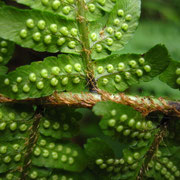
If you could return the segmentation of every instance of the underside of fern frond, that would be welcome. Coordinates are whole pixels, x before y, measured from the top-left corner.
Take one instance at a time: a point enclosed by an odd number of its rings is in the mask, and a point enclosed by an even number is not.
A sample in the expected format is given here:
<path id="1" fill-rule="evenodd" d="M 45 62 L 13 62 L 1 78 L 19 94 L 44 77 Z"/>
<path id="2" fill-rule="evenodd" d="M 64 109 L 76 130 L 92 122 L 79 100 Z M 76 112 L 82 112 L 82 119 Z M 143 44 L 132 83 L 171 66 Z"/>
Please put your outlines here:
<path id="1" fill-rule="evenodd" d="M 180 178 L 180 171 L 178 167 L 180 160 L 178 153 L 180 140 L 178 135 L 180 124 L 176 116 L 180 116 L 179 104 L 168 100 L 129 96 L 118 92 L 123 92 L 133 85 L 143 81 L 147 82 L 160 75 L 160 80 L 166 83 L 173 88 L 180 89 L 180 66 L 179 62 L 171 60 L 165 45 L 157 45 L 144 54 L 115 54 L 124 47 L 131 38 L 137 28 L 140 15 L 141 0 L 13 0 L 22 5 L 23 8 L 14 7 L 0 1 L 0 139 L 0 180 L 24 180 L 28 179 L 49 180 L 93 180 L 150 179 L 161 180 L 168 179 L 172 180 Z M 24 66 L 19 67 L 9 73 L 6 66 L 14 53 L 14 44 L 40 52 L 49 52 L 55 54 Z M 99 126 L 90 139 L 87 134 L 83 134 L 83 120 L 86 115 L 87 109 L 78 109 L 79 106 L 91 108 L 90 117 L 99 121 Z M 76 107 L 67 107 L 71 105 Z"/>

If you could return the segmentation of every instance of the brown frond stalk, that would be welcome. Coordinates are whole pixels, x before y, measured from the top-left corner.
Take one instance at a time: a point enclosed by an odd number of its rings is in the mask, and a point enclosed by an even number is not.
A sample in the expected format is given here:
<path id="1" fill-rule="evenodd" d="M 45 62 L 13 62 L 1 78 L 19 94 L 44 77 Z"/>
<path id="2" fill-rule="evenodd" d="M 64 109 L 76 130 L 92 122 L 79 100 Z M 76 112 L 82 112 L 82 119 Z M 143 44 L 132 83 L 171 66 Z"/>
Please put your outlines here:
<path id="1" fill-rule="evenodd" d="M 159 111 L 165 114 L 171 114 L 169 115 L 180 117 L 180 102 L 176 102 L 167 100 L 162 98 L 143 97 L 133 96 L 127 95 L 123 93 L 115 94 L 108 93 L 100 90 L 94 89 L 99 93 L 73 93 L 69 92 L 65 93 L 59 93 L 55 92 L 54 94 L 50 96 L 37 99 L 16 100 L 5 98 L 1 95 L 0 98 L 0 103 L 31 103 L 33 104 L 47 106 L 47 105 L 52 106 L 67 106 L 65 105 L 77 107 L 92 108 L 97 102 L 106 101 L 112 101 L 121 104 L 127 105 L 132 107 L 143 114 L 145 116 L 152 112 Z"/>
<path id="2" fill-rule="evenodd" d="M 26 180 L 27 178 L 27 174 L 32 161 L 31 162 L 31 157 L 34 146 L 36 144 L 38 136 L 38 130 L 41 117 L 41 114 L 37 113 L 34 118 L 34 122 L 30 130 L 31 133 L 30 134 L 29 138 L 26 143 L 26 153 L 25 153 L 23 166 L 21 170 L 21 180 Z"/>

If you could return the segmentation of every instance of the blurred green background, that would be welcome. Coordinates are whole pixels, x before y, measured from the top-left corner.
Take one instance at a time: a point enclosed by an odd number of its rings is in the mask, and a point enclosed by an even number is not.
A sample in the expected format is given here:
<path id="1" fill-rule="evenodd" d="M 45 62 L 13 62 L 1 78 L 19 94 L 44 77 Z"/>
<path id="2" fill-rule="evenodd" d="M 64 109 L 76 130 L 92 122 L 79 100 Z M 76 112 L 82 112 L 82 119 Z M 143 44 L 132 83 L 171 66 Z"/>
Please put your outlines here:
<path id="1" fill-rule="evenodd" d="M 142 0 L 142 12 L 140 21 L 139 26 L 132 40 L 125 46 L 124 50 L 119 53 L 126 53 L 130 52 L 139 53 L 144 53 L 153 46 L 160 43 L 165 44 L 169 51 L 172 59 L 180 61 L 180 0 Z M 130 93 L 144 95 L 153 95 L 159 97 L 161 96 L 176 99 L 180 99 L 180 94 L 178 90 L 173 90 L 168 86 L 161 82 L 157 78 L 151 82 L 147 83 L 142 83 L 139 85 L 133 87 L 126 92 Z"/>
<path id="2" fill-rule="evenodd" d="M 154 45 L 158 43 L 162 43 L 166 45 L 173 59 L 177 60 L 179 59 L 180 61 L 180 48 L 179 44 L 180 40 L 180 1 L 178 0 L 142 0 L 142 12 L 138 30 L 137 31 L 134 37 L 125 48 L 123 52 L 143 52 L 150 48 Z"/>

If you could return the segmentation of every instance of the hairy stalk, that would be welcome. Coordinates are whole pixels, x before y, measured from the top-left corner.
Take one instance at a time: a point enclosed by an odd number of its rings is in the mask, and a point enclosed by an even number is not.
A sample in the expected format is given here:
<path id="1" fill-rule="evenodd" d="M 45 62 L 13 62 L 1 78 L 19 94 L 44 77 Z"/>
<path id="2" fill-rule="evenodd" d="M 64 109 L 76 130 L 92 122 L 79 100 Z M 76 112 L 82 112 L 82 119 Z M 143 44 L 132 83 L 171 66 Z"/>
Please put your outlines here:
<path id="1" fill-rule="evenodd" d="M 40 121 L 41 117 L 41 115 L 38 111 L 38 108 L 37 111 L 35 115 L 33 124 L 31 128 L 31 131 L 30 136 L 27 142 L 27 146 L 26 153 L 25 152 L 23 167 L 22 166 L 21 180 L 25 180 L 27 179 L 26 175 L 27 176 L 28 171 L 31 164 L 31 157 L 34 146 L 36 144 L 38 131 Z"/>
<path id="2" fill-rule="evenodd" d="M 84 0 L 77 0 L 77 8 L 78 6 L 77 14 L 77 18 L 79 30 L 81 37 L 80 36 L 82 47 L 82 54 L 81 54 L 87 69 L 87 74 L 89 86 L 90 90 L 93 90 L 95 87 L 95 83 L 93 69 L 93 63 L 91 57 L 91 51 L 89 41 L 89 39 L 88 34 L 89 36 L 88 22 L 86 18 L 86 10 L 87 8 L 85 3 Z"/>
<path id="3" fill-rule="evenodd" d="M 162 126 L 159 131 L 156 135 L 154 140 L 149 150 L 146 154 L 145 156 L 145 160 L 143 165 L 141 169 L 137 178 L 137 180 L 142 180 L 145 178 L 143 178 L 145 174 L 148 169 L 148 165 L 149 163 L 153 158 L 158 149 L 161 142 L 162 142 L 163 138 L 166 134 L 166 127 L 164 126 Z"/>
<path id="4" fill-rule="evenodd" d="M 180 117 L 180 102 L 175 102 L 161 98 L 144 97 L 140 97 L 136 96 L 126 95 L 122 93 L 117 94 L 113 94 L 102 92 L 101 94 L 93 93 L 72 93 L 68 92 L 70 93 L 55 93 L 49 97 L 45 97 L 37 99 L 16 100 L 5 98 L 6 97 L 0 95 L 0 103 L 30 103 L 39 105 L 60 106 L 66 105 L 71 106 L 88 108 L 92 108 L 97 102 L 106 101 L 113 101 L 117 103 L 128 105 L 141 112 L 145 115 L 149 114 L 150 112 L 159 111 L 165 113 L 163 114 L 168 114 Z"/>

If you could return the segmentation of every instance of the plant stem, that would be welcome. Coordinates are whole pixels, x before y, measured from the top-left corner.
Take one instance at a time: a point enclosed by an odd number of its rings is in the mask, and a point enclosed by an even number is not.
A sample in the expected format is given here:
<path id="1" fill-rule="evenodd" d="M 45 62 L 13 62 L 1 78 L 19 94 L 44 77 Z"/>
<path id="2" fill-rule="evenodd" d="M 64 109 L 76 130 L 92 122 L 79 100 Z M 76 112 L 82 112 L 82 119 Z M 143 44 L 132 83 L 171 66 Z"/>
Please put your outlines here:
<path id="1" fill-rule="evenodd" d="M 166 131 L 166 127 L 162 126 L 164 127 L 161 127 L 159 131 L 156 135 L 154 140 L 149 150 L 146 154 L 145 156 L 145 160 L 143 165 L 141 169 L 138 178 L 137 176 L 137 180 L 143 180 L 144 178 L 144 176 L 146 172 L 148 169 L 148 165 L 149 163 L 153 158 L 158 149 L 161 142 L 162 142 L 164 135 L 165 137 Z"/>
<path id="2" fill-rule="evenodd" d="M 150 112 L 159 111 L 165 113 L 163 114 L 168 114 L 180 117 L 180 102 L 176 102 L 169 100 L 168 100 L 161 98 L 140 97 L 136 96 L 126 95 L 122 93 L 116 94 L 112 94 L 104 92 L 100 93 L 102 94 L 94 93 L 55 93 L 49 97 L 45 97 L 37 99 L 33 99 L 17 100 L 9 99 L 5 97 L 0 95 L 0 103 L 29 103 L 29 102 L 33 104 L 41 105 L 60 106 L 65 105 L 78 107 L 91 108 L 98 102 L 105 101 L 113 101 L 117 103 L 128 105 L 141 112 L 145 115 L 149 114 Z"/>
<path id="3" fill-rule="evenodd" d="M 36 144 L 38 131 L 40 121 L 41 117 L 41 115 L 38 111 L 38 108 L 37 110 L 34 118 L 34 122 L 32 126 L 30 135 L 28 140 L 27 145 L 26 151 L 24 159 L 23 168 L 22 166 L 21 180 L 25 180 L 27 179 L 27 175 L 29 168 L 31 164 L 31 157 L 34 146 Z"/>
<path id="4" fill-rule="evenodd" d="M 91 51 L 89 41 L 89 36 L 88 38 L 89 32 L 88 25 L 88 21 L 86 17 L 86 5 L 84 1 L 85 0 L 77 0 L 77 8 L 78 6 L 77 14 L 77 18 L 79 30 L 80 38 L 82 46 L 82 54 L 81 54 L 83 59 L 86 66 L 87 72 L 88 81 L 90 89 L 91 90 L 93 90 L 95 88 L 95 84 L 93 68 L 93 63 L 91 57 Z"/>

